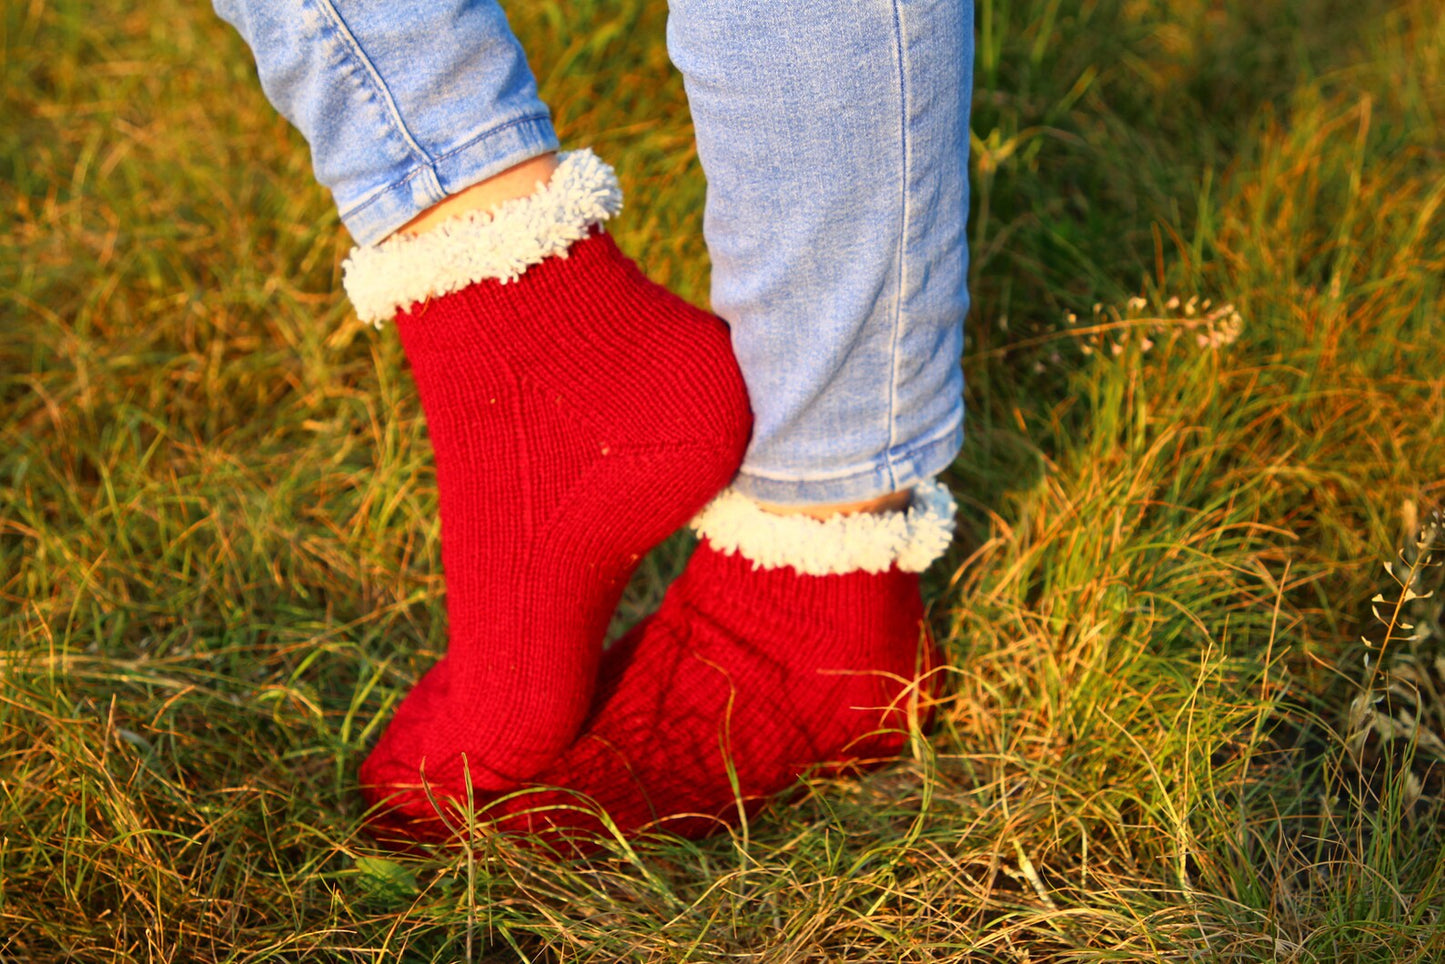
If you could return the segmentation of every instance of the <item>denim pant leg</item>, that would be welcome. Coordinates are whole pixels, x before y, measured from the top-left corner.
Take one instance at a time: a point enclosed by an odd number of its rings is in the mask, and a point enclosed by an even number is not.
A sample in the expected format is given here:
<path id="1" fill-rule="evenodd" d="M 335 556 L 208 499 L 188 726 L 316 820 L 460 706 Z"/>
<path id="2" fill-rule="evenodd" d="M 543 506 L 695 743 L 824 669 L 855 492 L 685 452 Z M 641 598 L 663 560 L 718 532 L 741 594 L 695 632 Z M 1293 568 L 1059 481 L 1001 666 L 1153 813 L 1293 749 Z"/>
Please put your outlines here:
<path id="1" fill-rule="evenodd" d="M 217 12 L 236 27 L 253 51 L 263 87 L 272 104 L 300 130 L 310 145 L 315 176 L 333 193 L 343 221 L 358 245 L 373 244 L 447 196 L 558 146 L 547 107 L 538 98 L 534 78 L 500 7 L 492 0 L 213 0 Z"/>
<path id="2" fill-rule="evenodd" d="M 962 380 L 958 365 L 966 310 L 967 116 L 971 84 L 973 0 L 671 0 L 668 47 L 685 80 L 709 187 L 704 231 L 714 263 L 713 307 L 729 321 L 755 412 L 756 431 L 736 487 L 755 498 L 784 504 L 856 500 L 908 487 L 946 467 L 961 446 Z M 558 145 L 521 48 L 493 0 L 388 3 L 383 0 L 214 0 L 252 47 L 267 96 L 308 138 L 318 179 L 333 191 L 344 221 L 359 244 L 372 244 L 448 195 Z"/>
<path id="3" fill-rule="evenodd" d="M 940 472 L 956 456 L 962 442 L 962 322 L 967 310 L 967 148 L 973 48 L 972 0 L 670 0 L 669 51 L 684 78 L 708 186 L 704 232 L 713 261 L 712 306 L 729 322 L 755 413 L 754 436 L 735 487 L 758 500 L 792 504 L 859 500 L 911 486 Z"/>

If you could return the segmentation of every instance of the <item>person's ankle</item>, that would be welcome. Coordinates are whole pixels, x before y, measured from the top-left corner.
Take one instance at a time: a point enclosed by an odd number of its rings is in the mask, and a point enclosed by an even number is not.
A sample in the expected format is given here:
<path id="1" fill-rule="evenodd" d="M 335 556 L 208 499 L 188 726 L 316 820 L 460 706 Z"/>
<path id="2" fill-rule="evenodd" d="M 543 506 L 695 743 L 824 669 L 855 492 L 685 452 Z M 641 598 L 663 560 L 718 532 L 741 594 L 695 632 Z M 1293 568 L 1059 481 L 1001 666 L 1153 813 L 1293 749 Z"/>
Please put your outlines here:
<path id="1" fill-rule="evenodd" d="M 780 515 L 803 515 L 822 520 L 836 516 L 865 513 L 876 514 L 903 511 L 909 508 L 912 500 L 912 489 L 907 489 L 864 500 L 843 503 L 786 505 L 764 502 L 757 503 L 763 510 Z"/>
<path id="2" fill-rule="evenodd" d="M 413 236 L 427 232 L 443 222 L 462 215 L 477 211 L 488 211 L 507 201 L 530 196 L 549 181 L 559 162 L 554 151 L 523 162 L 447 197 L 419 214 L 396 231 L 390 237 Z"/>

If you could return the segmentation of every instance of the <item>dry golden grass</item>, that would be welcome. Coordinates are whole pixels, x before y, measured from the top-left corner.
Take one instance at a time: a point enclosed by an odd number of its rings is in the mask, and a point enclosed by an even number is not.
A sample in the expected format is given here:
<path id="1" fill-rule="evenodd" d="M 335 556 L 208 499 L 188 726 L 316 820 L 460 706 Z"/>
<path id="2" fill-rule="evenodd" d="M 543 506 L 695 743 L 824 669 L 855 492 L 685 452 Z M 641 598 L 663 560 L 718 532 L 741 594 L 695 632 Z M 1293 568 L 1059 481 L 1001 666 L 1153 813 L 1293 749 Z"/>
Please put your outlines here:
<path id="1" fill-rule="evenodd" d="M 979 3 L 980 49 L 975 117 L 974 310 L 969 329 L 970 440 L 949 478 L 964 507 L 960 543 L 928 582 L 953 685 L 937 729 L 908 760 L 859 780 L 818 780 L 738 833 L 699 843 L 649 838 L 589 864 L 563 863 L 496 839 L 474 853 L 382 854 L 362 835 L 354 767 L 387 710 L 445 644 L 434 486 L 421 417 L 394 338 L 357 323 L 336 284 L 347 241 L 310 173 L 305 146 L 264 104 L 241 44 L 202 7 L 36 1 L 4 9 L 0 212 L 0 961 L 1436 961 L 1445 956 L 1438 772 L 1428 739 L 1358 738 L 1361 704 L 1445 726 L 1428 671 L 1441 651 L 1438 609 L 1409 617 L 1437 631 L 1406 642 L 1397 618 L 1383 670 L 1369 600 L 1400 593 L 1382 566 L 1445 499 L 1445 218 L 1445 25 L 1429 0 L 1377 8 L 1328 0 Z M 633 200 L 617 234 L 658 279 L 703 300 L 702 190 L 680 84 L 666 63 L 659 4 L 511 4 L 565 141 L 596 144 L 618 167 Z M 676 570 L 687 547 L 674 544 L 648 565 L 620 618 L 635 619 Z"/>

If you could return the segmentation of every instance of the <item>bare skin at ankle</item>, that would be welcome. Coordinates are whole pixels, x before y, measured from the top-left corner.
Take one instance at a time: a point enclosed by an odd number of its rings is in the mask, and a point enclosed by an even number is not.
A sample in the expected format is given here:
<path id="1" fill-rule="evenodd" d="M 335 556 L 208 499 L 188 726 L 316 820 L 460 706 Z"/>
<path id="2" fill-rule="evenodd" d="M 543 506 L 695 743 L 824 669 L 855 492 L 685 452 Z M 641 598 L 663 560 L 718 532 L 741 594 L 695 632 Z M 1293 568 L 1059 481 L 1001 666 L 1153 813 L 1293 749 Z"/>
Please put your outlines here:
<path id="1" fill-rule="evenodd" d="M 426 232 L 444 221 L 475 211 L 488 211 L 507 201 L 532 195 L 537 191 L 538 185 L 547 183 L 558 166 L 556 153 L 548 153 L 528 160 L 449 196 L 421 213 L 393 233 L 390 237 L 412 236 Z"/>
<path id="2" fill-rule="evenodd" d="M 911 502 L 911 490 L 904 490 L 867 500 L 845 503 L 794 506 L 765 503 L 759 503 L 760 507 L 767 511 L 781 515 L 799 514 L 822 520 L 837 515 L 864 513 L 880 514 L 906 510 Z"/>

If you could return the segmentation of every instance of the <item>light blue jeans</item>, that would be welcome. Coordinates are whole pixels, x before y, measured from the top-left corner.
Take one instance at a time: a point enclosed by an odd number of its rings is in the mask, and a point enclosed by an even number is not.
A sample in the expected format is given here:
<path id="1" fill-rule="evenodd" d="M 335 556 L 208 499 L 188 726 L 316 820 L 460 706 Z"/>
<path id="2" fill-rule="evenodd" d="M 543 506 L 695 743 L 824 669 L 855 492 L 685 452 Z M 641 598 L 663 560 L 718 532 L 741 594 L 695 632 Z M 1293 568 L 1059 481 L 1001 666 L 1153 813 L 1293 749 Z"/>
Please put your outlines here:
<path id="1" fill-rule="evenodd" d="M 756 418 L 753 439 L 734 487 L 757 500 L 789 504 L 853 501 L 903 489 L 936 475 L 953 460 L 962 443 L 962 323 L 967 310 L 967 147 L 973 47 L 972 0 L 670 0 L 668 51 L 684 78 L 708 186 L 704 234 L 713 263 L 712 306 L 729 324 Z M 559 146 L 523 52 L 494 0 L 214 0 L 217 9 L 251 45 L 266 94 L 309 140 L 317 178 L 332 191 L 345 224 L 359 245 L 373 244 L 452 193 Z"/>

